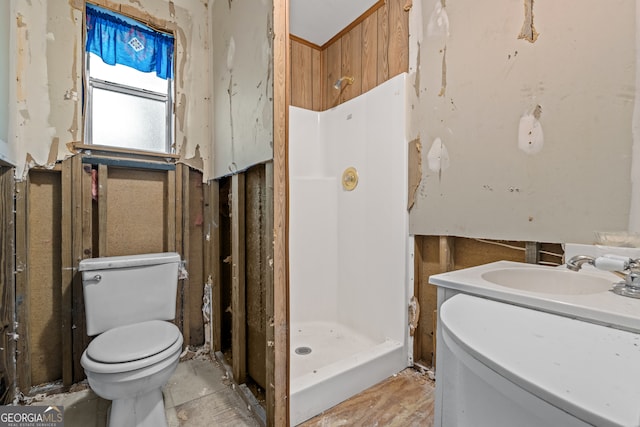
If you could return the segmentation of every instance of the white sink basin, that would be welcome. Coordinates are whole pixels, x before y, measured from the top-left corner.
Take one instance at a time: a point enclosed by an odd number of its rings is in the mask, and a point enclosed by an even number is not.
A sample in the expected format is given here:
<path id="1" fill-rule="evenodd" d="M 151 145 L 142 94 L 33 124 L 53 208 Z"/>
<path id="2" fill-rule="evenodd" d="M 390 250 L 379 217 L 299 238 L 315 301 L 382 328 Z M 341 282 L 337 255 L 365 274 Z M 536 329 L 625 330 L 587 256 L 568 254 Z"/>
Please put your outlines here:
<path id="1" fill-rule="evenodd" d="M 611 272 L 598 270 L 590 266 L 585 266 L 577 273 L 562 267 L 550 267 L 507 261 L 498 261 L 489 264 L 457 270 L 430 276 L 429 282 L 438 286 L 438 297 L 446 299 L 457 293 L 463 293 L 506 302 L 518 305 L 640 333 L 640 299 L 630 298 L 618 295 L 611 291 L 613 284 L 623 279 Z"/>
<path id="2" fill-rule="evenodd" d="M 610 279 L 580 272 L 575 272 L 564 269 L 547 269 L 519 267 L 515 268 L 505 268 L 492 270 L 482 273 L 481 276 L 484 280 L 503 287 L 531 292 L 564 295 L 584 295 L 604 292 L 611 289 L 614 282 Z"/>

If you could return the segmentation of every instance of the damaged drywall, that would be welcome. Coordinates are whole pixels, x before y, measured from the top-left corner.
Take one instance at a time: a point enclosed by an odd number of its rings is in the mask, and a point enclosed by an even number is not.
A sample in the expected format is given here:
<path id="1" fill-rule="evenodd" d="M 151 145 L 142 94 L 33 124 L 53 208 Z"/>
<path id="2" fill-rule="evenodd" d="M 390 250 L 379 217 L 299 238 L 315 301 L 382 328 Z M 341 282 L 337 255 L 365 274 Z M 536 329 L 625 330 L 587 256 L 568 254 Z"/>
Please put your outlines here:
<path id="1" fill-rule="evenodd" d="M 59 16 L 50 25 L 65 23 L 67 28 L 72 35 L 75 31 L 75 24 L 70 17 L 68 5 L 57 2 L 49 2 L 42 0 L 29 2 L 13 2 L 16 48 L 16 101 L 11 107 L 17 109 L 17 122 L 14 127 L 16 135 L 14 149 L 16 161 L 16 174 L 18 179 L 23 178 L 28 168 L 38 165 L 46 165 L 49 158 L 50 148 L 59 131 L 67 127 L 60 121 L 59 125 L 64 127 L 60 130 L 56 125 L 56 120 L 69 113 L 67 103 L 52 102 L 51 93 L 56 88 L 48 82 L 55 82 L 63 85 L 69 82 L 70 78 L 57 75 L 55 70 L 50 70 L 47 64 L 47 52 L 62 43 L 56 36 L 64 37 L 64 34 L 57 34 L 49 29 L 49 15 Z"/>
<path id="2" fill-rule="evenodd" d="M 429 170 L 433 172 L 438 174 L 439 179 L 441 179 L 442 171 L 448 169 L 450 165 L 450 160 L 447 148 L 440 137 L 436 137 L 433 142 L 427 154 L 427 162 Z"/>
<path id="3" fill-rule="evenodd" d="M 73 154 L 71 144 L 83 140 L 83 111 L 82 98 L 84 58 L 83 45 L 84 1 L 57 1 L 35 0 L 27 2 L 11 0 L 12 34 L 15 41 L 12 47 L 15 60 L 15 95 L 10 98 L 10 112 L 14 111 L 15 117 L 9 125 L 10 138 L 15 155 L 16 174 L 19 179 L 24 177 L 29 168 L 36 166 L 48 166 Z M 138 19 L 148 24 L 174 33 L 176 40 L 175 125 L 175 150 L 189 166 L 199 166 L 205 180 L 211 177 L 211 95 L 209 50 L 210 42 L 208 1 L 138 0 L 134 2 L 122 2 L 107 0 L 97 0 L 97 4 Z"/>
<path id="4" fill-rule="evenodd" d="M 408 204 L 407 209 L 410 211 L 414 204 L 416 193 L 420 185 L 422 174 L 422 162 L 421 153 L 422 147 L 419 139 L 414 140 L 409 142 L 408 149 Z"/>
<path id="5" fill-rule="evenodd" d="M 544 134 L 540 120 L 542 109 L 540 105 L 536 105 L 532 110 L 525 113 L 520 119 L 518 133 L 518 147 L 524 152 L 528 154 L 535 154 L 541 151 L 544 145 Z"/>
<path id="6" fill-rule="evenodd" d="M 534 20 L 533 9 L 534 0 L 524 0 L 524 21 L 520 32 L 517 39 L 523 39 L 533 43 L 536 41 L 539 35 L 535 28 L 534 24 Z"/>
<path id="7" fill-rule="evenodd" d="M 264 162 L 273 158 L 273 95 L 272 50 L 273 35 L 272 24 L 273 5 L 271 0 L 264 0 L 259 2 L 242 1 L 230 2 L 214 2 L 212 12 L 213 18 L 212 27 L 216 29 L 212 47 L 214 92 L 213 115 L 215 149 L 213 159 L 213 176 L 219 177 L 242 171 L 253 165 Z"/>
<path id="8" fill-rule="evenodd" d="M 449 36 L 449 20 L 446 8 L 446 4 L 444 0 L 440 0 L 435 2 L 434 6 L 428 21 L 427 29 L 427 37 L 437 42 L 439 47 L 439 52 L 441 55 L 441 84 L 438 96 L 444 96 L 446 92 L 447 79 L 446 68 L 446 62 L 447 40 Z"/>
<path id="9" fill-rule="evenodd" d="M 423 140 L 421 180 L 410 215 L 410 233 L 425 235 L 449 235 L 530 241 L 593 242 L 595 230 L 627 230 L 631 195 L 632 127 L 636 99 L 636 62 L 639 57 L 635 43 L 639 18 L 635 0 L 617 0 L 605 3 L 595 0 L 571 0 L 560 2 L 515 2 L 459 0 L 445 3 L 441 0 L 425 0 L 410 12 L 410 71 L 416 86 L 410 109 L 409 137 Z M 610 22 L 606 31 L 593 31 Z M 524 40 L 517 37 L 520 30 L 526 35 Z"/>
<path id="10" fill-rule="evenodd" d="M 14 164 L 13 148 L 8 141 L 9 127 L 9 110 L 8 108 L 10 96 L 9 91 L 9 82 L 13 80 L 10 71 L 11 67 L 10 62 L 12 55 L 10 55 L 10 41 L 12 22 L 10 11 L 10 2 L 4 1 L 0 3 L 0 164 Z"/>

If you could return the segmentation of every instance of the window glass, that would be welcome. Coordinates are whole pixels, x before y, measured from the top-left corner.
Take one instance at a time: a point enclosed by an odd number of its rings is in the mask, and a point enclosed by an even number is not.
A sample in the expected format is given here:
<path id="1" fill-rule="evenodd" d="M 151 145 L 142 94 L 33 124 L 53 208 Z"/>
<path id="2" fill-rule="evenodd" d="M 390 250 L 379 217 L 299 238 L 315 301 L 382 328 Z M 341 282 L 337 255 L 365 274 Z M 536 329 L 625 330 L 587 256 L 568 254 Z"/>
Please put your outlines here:
<path id="1" fill-rule="evenodd" d="M 87 79 L 85 142 L 92 144 L 160 152 L 172 152 L 173 116 L 172 90 L 173 38 L 165 33 L 160 33 L 132 19 L 93 5 L 87 5 L 87 50 L 85 58 Z"/>
<path id="2" fill-rule="evenodd" d="M 167 144 L 166 137 L 166 114 L 164 102 L 146 98 L 94 88 L 93 93 L 93 144 L 115 146 L 161 152 L 166 151 Z"/>

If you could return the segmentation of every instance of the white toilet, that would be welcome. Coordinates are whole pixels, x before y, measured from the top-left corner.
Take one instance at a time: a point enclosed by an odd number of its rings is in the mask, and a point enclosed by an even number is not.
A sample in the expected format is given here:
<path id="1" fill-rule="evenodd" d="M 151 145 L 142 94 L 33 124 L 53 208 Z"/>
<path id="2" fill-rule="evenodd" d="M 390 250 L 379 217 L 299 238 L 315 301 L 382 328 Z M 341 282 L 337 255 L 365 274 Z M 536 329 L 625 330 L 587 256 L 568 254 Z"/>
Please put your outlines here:
<path id="1" fill-rule="evenodd" d="M 167 382 L 177 367 L 182 349 L 183 338 L 178 328 L 169 321 L 175 318 L 176 296 L 180 256 L 176 253 L 158 253 L 154 254 L 95 258 L 82 260 L 78 266 L 82 276 L 85 306 L 87 335 L 95 337 L 82 355 L 81 362 L 91 387 L 97 395 L 112 401 L 108 426 L 113 427 L 167 427 L 161 389 Z"/>

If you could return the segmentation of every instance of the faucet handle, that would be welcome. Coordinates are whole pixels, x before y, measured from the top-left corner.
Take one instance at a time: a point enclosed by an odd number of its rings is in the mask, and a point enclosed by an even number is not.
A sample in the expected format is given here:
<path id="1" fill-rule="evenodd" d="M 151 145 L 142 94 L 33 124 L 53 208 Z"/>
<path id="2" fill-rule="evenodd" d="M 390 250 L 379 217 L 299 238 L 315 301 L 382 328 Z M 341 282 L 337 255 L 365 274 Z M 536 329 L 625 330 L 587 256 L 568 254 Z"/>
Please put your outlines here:
<path id="1" fill-rule="evenodd" d="M 607 254 L 596 258 L 593 263 L 595 267 L 601 270 L 610 271 L 617 271 L 621 272 L 629 269 L 633 265 L 638 265 L 635 261 L 628 257 L 611 254 Z"/>
<path id="2" fill-rule="evenodd" d="M 612 290 L 615 293 L 619 295 L 640 299 L 640 273 L 631 271 L 627 275 L 624 281 L 619 282 L 614 284 Z"/>

